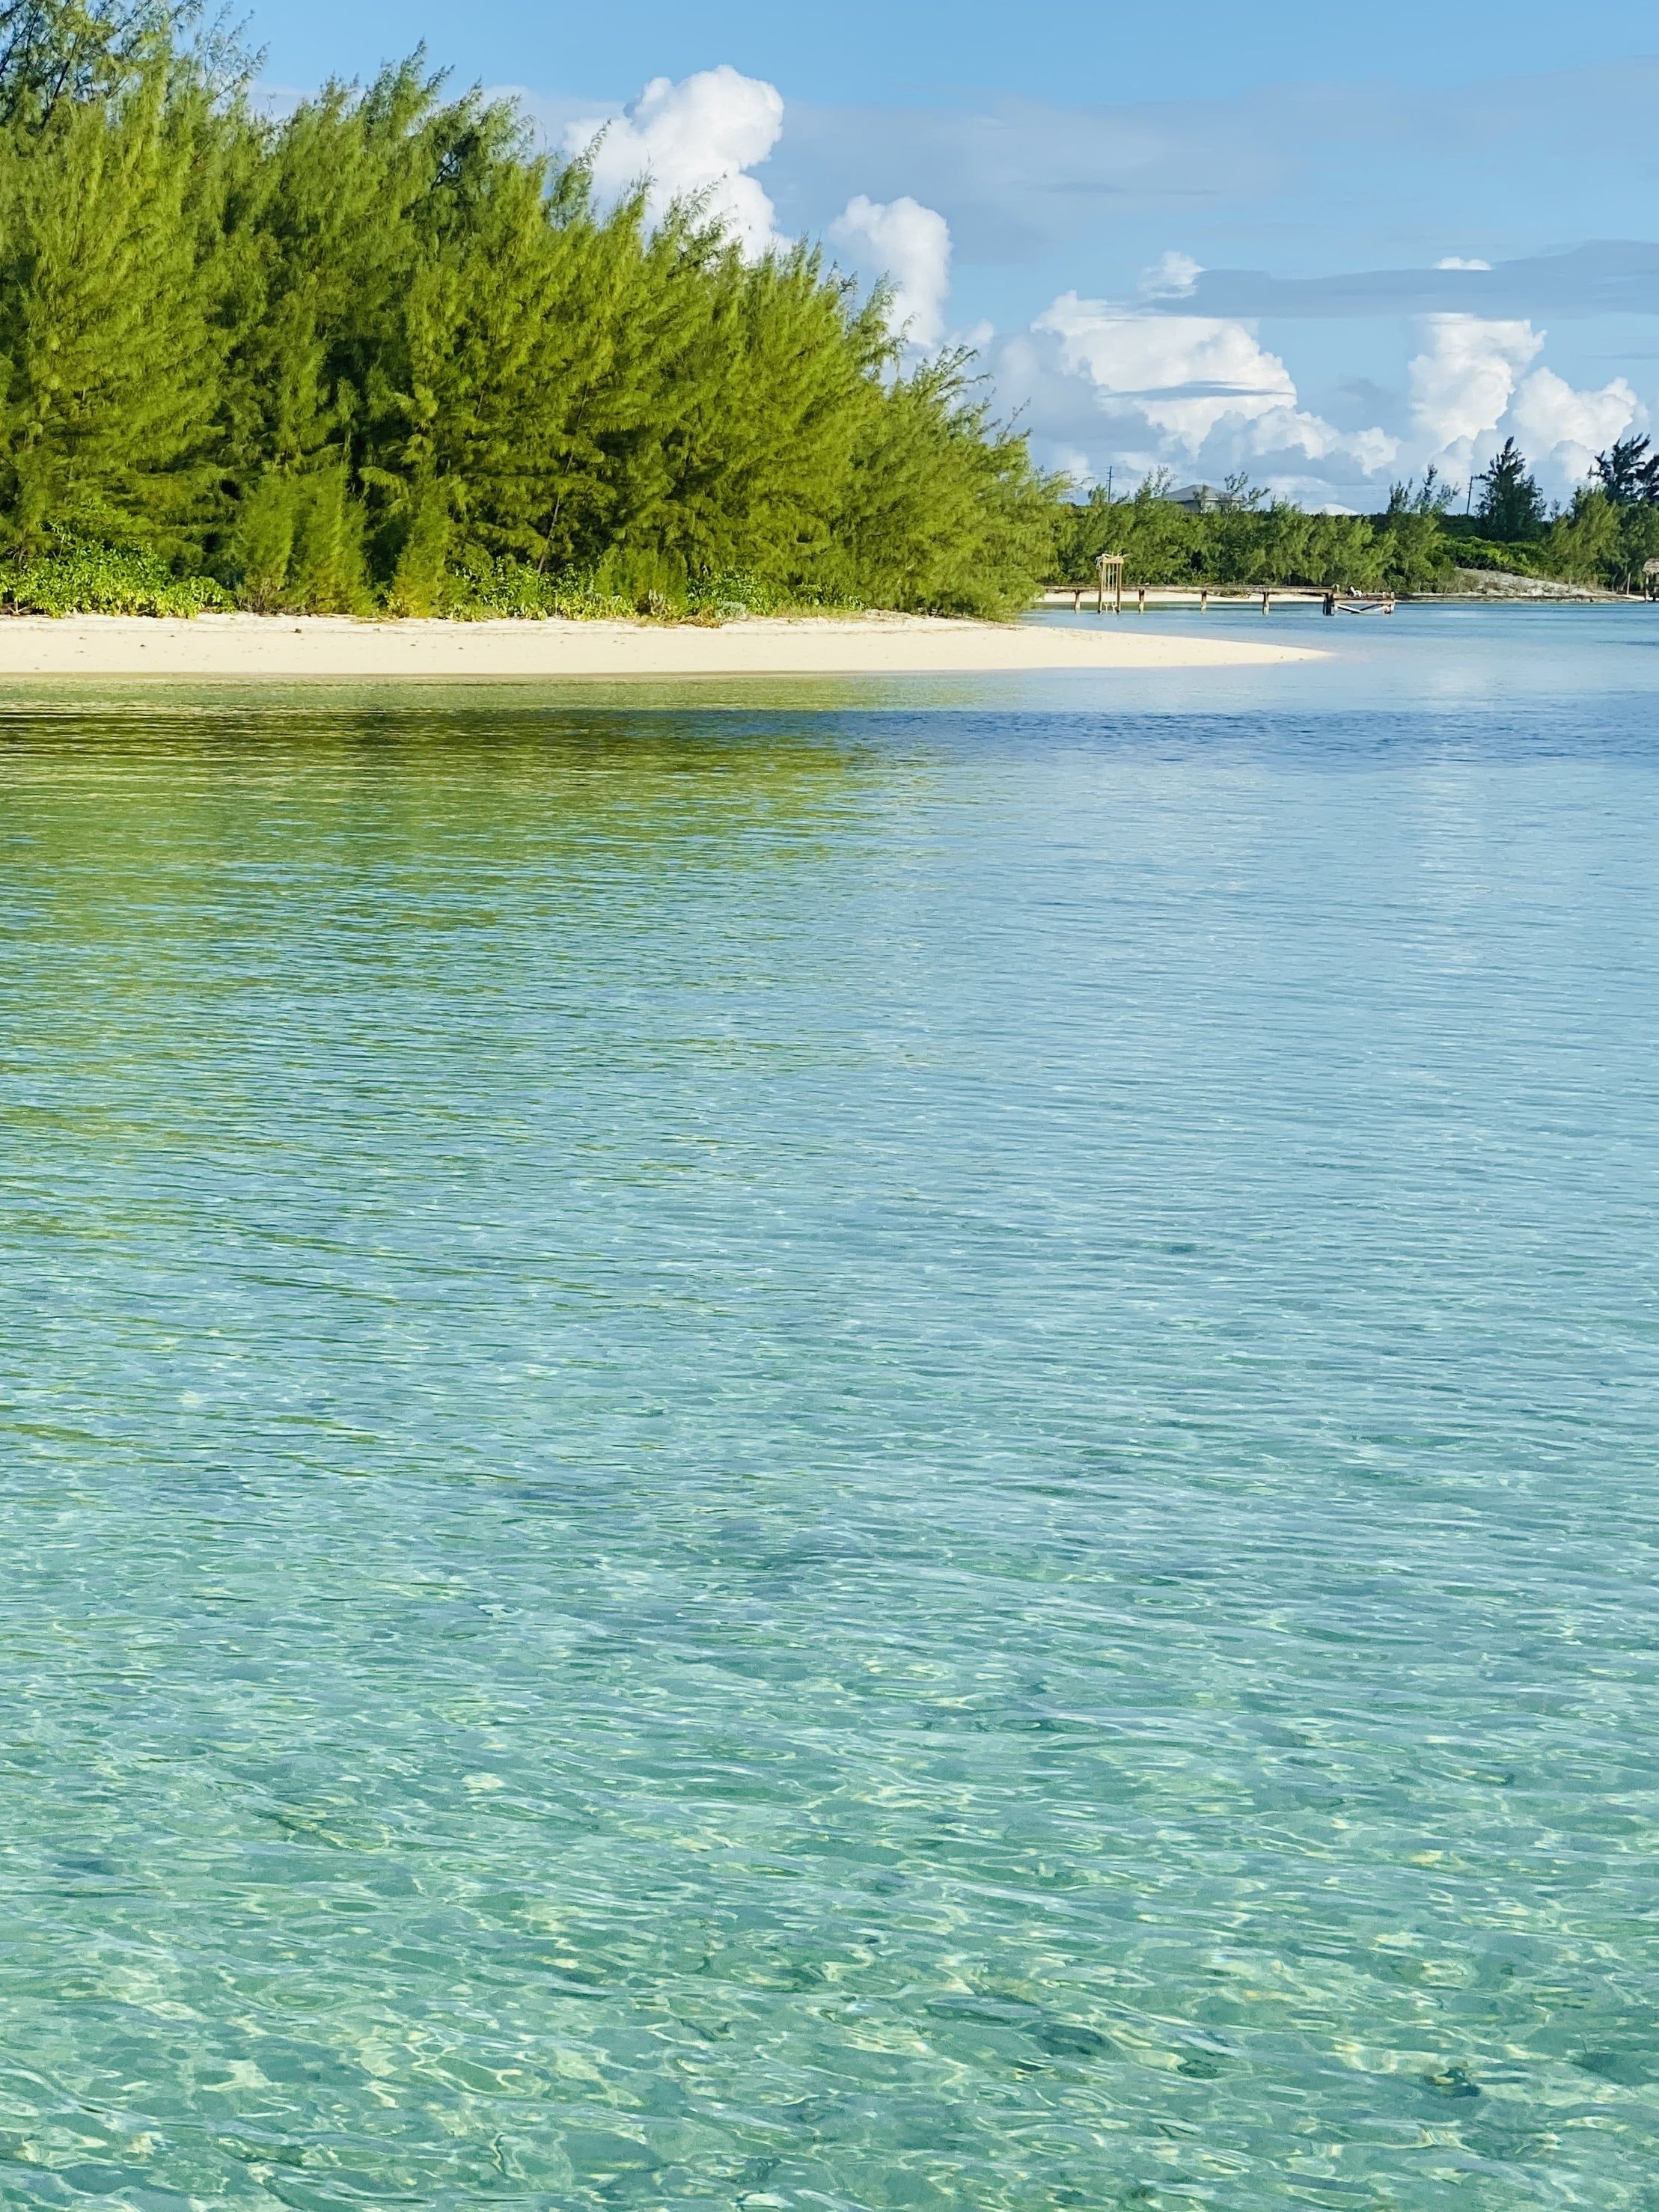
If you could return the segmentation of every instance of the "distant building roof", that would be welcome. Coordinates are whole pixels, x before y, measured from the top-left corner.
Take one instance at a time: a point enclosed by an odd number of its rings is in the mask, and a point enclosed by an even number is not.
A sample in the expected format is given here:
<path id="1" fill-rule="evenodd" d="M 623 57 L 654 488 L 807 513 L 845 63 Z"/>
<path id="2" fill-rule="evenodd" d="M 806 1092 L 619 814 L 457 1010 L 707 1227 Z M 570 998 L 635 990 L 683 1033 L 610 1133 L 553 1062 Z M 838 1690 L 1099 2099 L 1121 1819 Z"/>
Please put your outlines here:
<path id="1" fill-rule="evenodd" d="M 1191 513 L 1199 514 L 1237 509 L 1242 504 L 1241 500 L 1224 489 L 1200 482 L 1169 490 L 1164 496 L 1170 503 L 1175 504 Z"/>

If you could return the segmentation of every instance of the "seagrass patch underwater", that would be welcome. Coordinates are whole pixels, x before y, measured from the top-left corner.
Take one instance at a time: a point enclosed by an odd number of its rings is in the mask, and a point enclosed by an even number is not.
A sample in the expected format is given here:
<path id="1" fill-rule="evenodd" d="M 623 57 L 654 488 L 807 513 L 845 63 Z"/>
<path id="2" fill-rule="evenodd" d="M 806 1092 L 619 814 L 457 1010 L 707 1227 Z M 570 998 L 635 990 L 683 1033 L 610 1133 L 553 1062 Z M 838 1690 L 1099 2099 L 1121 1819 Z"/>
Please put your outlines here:
<path id="1" fill-rule="evenodd" d="M 1645 647 L 1614 684 L 1480 701 L 1504 634 L 1487 627 L 1458 688 L 1400 631 L 1379 706 L 1285 672 L 1158 714 L 1095 691 L 981 687 L 978 707 L 538 705 L 503 696 L 38 697 L 0 715 L 0 2204 L 936 2208 L 1641 2207 L 1659 2154 L 1653 1742 L 1659 734 Z"/>

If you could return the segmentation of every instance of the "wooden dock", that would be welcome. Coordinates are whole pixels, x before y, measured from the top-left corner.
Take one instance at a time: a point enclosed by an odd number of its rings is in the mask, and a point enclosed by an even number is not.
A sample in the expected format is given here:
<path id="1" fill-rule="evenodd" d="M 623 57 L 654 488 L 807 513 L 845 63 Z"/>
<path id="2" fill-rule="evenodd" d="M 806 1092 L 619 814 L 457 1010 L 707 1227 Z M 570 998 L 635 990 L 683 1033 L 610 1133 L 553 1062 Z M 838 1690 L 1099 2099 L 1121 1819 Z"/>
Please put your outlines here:
<path id="1" fill-rule="evenodd" d="M 1042 604 L 1057 606 L 1069 604 L 1072 612 L 1082 612 L 1085 599 L 1092 602 L 1092 611 L 1123 613 L 1126 590 L 1132 590 L 1136 611 L 1144 614 L 1151 603 L 1168 606 L 1192 606 L 1204 613 L 1212 604 L 1258 605 L 1263 616 L 1271 614 L 1274 602 L 1318 602 L 1328 617 L 1344 613 L 1393 615 L 1396 599 L 1392 592 L 1363 593 L 1344 587 L 1278 586 L 1231 591 L 1203 586 L 1126 586 L 1123 579 L 1124 556 L 1100 556 L 1096 579 L 1091 582 L 1047 587 Z"/>

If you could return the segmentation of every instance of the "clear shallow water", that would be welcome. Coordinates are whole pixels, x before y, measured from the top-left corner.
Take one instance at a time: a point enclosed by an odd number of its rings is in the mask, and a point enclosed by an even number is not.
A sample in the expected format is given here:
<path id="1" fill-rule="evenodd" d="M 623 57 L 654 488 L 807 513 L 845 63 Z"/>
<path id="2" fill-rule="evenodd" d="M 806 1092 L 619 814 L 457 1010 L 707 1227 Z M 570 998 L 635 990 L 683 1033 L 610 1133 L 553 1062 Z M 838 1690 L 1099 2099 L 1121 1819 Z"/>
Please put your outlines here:
<path id="1" fill-rule="evenodd" d="M 0 2203 L 902 2208 L 1649 2206 L 1659 2137 L 1654 1863 L 1659 720 L 1653 624 L 1623 611 L 1297 627 L 1334 659 L 1261 678 L 743 690 L 549 706 L 520 694 L 15 693 L 0 732 Z"/>

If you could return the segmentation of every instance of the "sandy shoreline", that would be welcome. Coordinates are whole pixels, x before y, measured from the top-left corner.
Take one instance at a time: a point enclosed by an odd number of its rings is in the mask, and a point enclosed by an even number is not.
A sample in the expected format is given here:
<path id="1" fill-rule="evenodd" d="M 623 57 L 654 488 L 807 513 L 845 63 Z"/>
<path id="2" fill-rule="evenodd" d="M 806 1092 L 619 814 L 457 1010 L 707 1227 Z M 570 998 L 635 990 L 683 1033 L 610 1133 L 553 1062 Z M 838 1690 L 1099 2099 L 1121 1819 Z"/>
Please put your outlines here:
<path id="1" fill-rule="evenodd" d="M 1305 649 L 1223 638 L 1195 639 L 1129 629 L 1085 632 L 1036 623 L 1006 626 L 907 617 L 740 621 L 710 629 L 613 622 L 363 623 L 343 618 L 240 616 L 206 615 L 190 621 L 100 617 L 0 618 L 0 679 L 11 676 L 214 678 L 503 678 L 1000 672 L 1123 668 L 1243 666 L 1322 658 Z"/>

